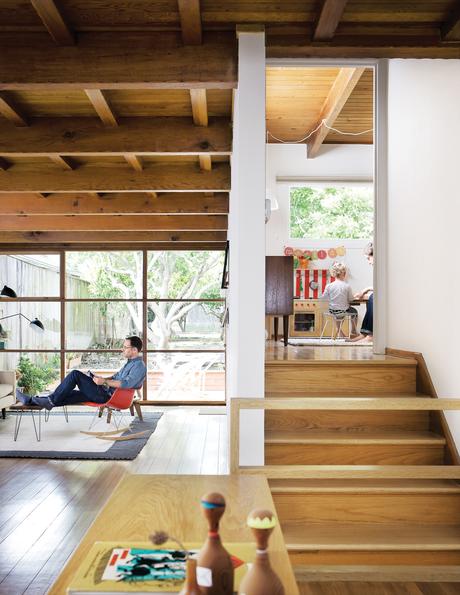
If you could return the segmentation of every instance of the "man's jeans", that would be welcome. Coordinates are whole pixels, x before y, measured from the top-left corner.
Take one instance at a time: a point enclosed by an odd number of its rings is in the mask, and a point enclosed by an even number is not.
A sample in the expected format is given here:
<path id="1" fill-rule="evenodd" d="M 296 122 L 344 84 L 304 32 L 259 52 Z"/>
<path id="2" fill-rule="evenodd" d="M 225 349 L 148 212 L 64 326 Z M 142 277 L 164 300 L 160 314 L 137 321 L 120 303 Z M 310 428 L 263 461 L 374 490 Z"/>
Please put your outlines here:
<path id="1" fill-rule="evenodd" d="M 72 370 L 63 381 L 48 398 L 53 404 L 53 406 L 62 406 L 80 403 L 87 401 L 104 404 L 110 399 L 111 395 L 107 388 L 102 386 L 96 385 L 91 378 L 82 372 L 77 370 Z M 80 390 L 74 390 L 77 386 Z"/>

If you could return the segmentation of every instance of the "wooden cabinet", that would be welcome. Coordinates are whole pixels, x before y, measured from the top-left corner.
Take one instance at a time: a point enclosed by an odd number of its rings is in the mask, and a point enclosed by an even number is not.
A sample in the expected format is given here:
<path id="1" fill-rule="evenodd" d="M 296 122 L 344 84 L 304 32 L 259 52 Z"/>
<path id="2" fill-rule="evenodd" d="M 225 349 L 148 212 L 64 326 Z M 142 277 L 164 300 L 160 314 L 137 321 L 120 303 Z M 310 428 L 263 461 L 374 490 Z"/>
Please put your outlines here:
<path id="1" fill-rule="evenodd" d="M 277 340 L 278 330 L 278 316 L 283 316 L 283 324 L 284 344 L 287 346 L 289 330 L 289 316 L 293 314 L 293 293 L 294 289 L 293 280 L 293 256 L 266 256 L 266 279 L 265 312 L 267 316 L 274 316 L 275 340 Z"/>

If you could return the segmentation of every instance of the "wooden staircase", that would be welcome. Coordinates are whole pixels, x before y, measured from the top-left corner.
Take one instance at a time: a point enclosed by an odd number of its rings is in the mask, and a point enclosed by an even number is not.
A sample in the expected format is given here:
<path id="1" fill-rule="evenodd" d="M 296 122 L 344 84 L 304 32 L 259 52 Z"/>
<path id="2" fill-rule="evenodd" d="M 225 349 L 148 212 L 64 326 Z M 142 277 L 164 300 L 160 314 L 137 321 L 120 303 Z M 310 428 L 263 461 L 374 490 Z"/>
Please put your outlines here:
<path id="1" fill-rule="evenodd" d="M 444 571 L 451 581 L 460 580 L 460 464 L 442 413 L 445 409 L 460 409 L 460 399 L 436 399 L 421 358 L 412 357 L 383 357 L 377 360 L 295 361 L 287 363 L 266 362 L 265 435 L 265 468 L 240 468 L 241 472 L 262 473 L 267 476 L 292 563 L 300 581 L 342 580 L 439 580 Z"/>

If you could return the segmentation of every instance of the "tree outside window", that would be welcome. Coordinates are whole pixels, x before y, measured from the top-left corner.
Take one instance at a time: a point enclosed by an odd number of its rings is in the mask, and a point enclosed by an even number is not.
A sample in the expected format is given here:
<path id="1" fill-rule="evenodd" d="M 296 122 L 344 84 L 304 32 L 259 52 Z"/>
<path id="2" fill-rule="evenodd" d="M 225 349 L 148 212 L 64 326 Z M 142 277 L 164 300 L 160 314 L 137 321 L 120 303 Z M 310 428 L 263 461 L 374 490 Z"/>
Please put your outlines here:
<path id="1" fill-rule="evenodd" d="M 367 239 L 373 236 L 373 222 L 374 212 L 372 184 L 341 185 L 315 185 L 298 187 L 291 188 L 290 197 L 290 238 L 295 239 Z"/>

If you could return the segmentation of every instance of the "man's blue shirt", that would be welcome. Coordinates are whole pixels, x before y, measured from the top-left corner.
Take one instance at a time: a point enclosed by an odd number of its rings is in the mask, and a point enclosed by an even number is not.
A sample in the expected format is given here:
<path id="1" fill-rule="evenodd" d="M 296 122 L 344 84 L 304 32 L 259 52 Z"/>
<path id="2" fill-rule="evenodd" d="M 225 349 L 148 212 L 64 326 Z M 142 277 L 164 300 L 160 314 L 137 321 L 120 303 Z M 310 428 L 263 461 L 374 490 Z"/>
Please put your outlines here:
<path id="1" fill-rule="evenodd" d="M 128 360 L 122 368 L 112 376 L 112 380 L 121 380 L 121 388 L 125 389 L 130 388 L 138 388 L 142 386 L 146 375 L 146 367 L 141 356 L 136 357 L 136 358 Z"/>

